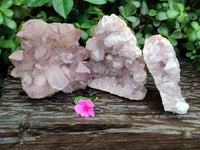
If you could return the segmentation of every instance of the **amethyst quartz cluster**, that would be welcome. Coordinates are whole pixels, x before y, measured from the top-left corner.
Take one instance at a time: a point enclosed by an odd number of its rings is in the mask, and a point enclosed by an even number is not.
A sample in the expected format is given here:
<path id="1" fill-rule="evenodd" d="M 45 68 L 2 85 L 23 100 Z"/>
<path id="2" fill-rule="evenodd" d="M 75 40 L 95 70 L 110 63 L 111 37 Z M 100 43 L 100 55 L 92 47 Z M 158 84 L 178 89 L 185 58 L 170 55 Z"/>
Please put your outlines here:
<path id="1" fill-rule="evenodd" d="M 79 46 L 78 41 L 81 35 L 81 30 L 77 29 L 76 30 L 72 24 L 64 24 L 56 23 L 48 24 L 40 20 L 28 20 L 23 26 L 22 30 L 17 35 L 21 43 L 22 50 L 19 50 L 8 56 L 15 67 L 10 74 L 14 77 L 22 77 L 22 87 L 31 98 L 41 98 L 52 95 L 56 92 L 61 90 L 67 93 L 70 93 L 76 90 L 85 88 L 88 86 L 115 94 L 119 96 L 134 100 L 140 100 L 144 98 L 147 90 L 144 86 L 147 75 L 145 69 L 145 63 L 153 76 L 157 87 L 160 92 L 165 111 L 175 112 L 181 114 L 187 113 L 189 106 L 185 101 L 181 94 L 181 90 L 177 83 L 180 79 L 180 72 L 178 60 L 176 58 L 173 48 L 168 40 L 159 35 L 153 36 L 145 40 L 145 46 L 143 52 L 137 47 L 137 40 L 125 23 L 120 18 L 113 14 L 110 16 L 104 16 L 99 22 L 95 30 L 95 35 L 86 42 L 86 48 Z M 89 58 L 89 62 L 85 60 Z"/>

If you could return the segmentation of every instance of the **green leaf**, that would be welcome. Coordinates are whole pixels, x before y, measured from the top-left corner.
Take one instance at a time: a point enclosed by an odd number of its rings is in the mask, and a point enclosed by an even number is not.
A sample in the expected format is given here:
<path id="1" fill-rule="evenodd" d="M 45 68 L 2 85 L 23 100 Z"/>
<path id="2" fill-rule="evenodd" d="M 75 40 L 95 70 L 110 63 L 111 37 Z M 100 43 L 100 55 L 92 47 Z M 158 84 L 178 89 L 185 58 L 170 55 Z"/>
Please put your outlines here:
<path id="1" fill-rule="evenodd" d="M 78 104 L 80 99 L 85 100 L 89 99 L 87 97 L 77 96 L 79 97 L 75 97 L 74 102 L 76 104 Z"/>
<path id="2" fill-rule="evenodd" d="M 1 4 L 1 7 L 4 8 L 10 8 L 12 6 L 13 2 L 12 0 L 3 0 Z"/>
<path id="3" fill-rule="evenodd" d="M 67 15 L 69 14 L 72 9 L 73 5 L 73 0 L 52 0 L 52 3 L 54 8 L 56 12 L 64 18 L 66 19 Z"/>
<path id="4" fill-rule="evenodd" d="M 131 2 L 137 7 L 135 8 L 139 8 L 141 5 L 140 1 L 135 1 Z"/>
<path id="5" fill-rule="evenodd" d="M 198 16 L 196 13 L 190 12 L 188 14 L 190 19 L 193 20 L 197 20 Z"/>
<path id="6" fill-rule="evenodd" d="M 114 0 L 108 0 L 108 2 L 114 3 L 116 1 Z"/>
<path id="7" fill-rule="evenodd" d="M 137 44 L 139 44 L 139 46 L 142 45 L 144 45 L 145 39 L 144 38 L 140 38 L 140 40 L 139 38 Z"/>
<path id="8" fill-rule="evenodd" d="M 73 23 L 76 28 L 80 28 L 80 24 L 78 22 L 74 22 L 76 23 Z"/>
<path id="9" fill-rule="evenodd" d="M 90 14 L 98 14 L 100 10 L 98 7 L 94 6 L 91 6 L 87 8 L 86 12 Z"/>
<path id="10" fill-rule="evenodd" d="M 167 2 L 163 2 L 165 3 L 162 3 L 163 7 L 169 7 L 169 4 Z"/>
<path id="11" fill-rule="evenodd" d="M 78 104 L 80 99 L 85 100 L 90 99 L 93 103 L 98 100 L 98 97 L 94 98 L 90 98 L 79 96 L 77 97 L 75 97 L 74 102 L 76 104 Z"/>
<path id="12" fill-rule="evenodd" d="M 63 22 L 63 18 L 60 16 L 50 16 L 48 19 L 49 22 Z"/>
<path id="13" fill-rule="evenodd" d="M 145 35 L 145 39 L 151 37 L 153 35 L 149 33 L 148 33 L 146 34 Z"/>
<path id="14" fill-rule="evenodd" d="M 189 41 L 194 42 L 196 39 L 196 34 L 194 30 L 193 31 L 188 33 L 187 36 Z"/>
<path id="15" fill-rule="evenodd" d="M 192 21 L 191 24 L 191 26 L 195 29 L 199 27 L 199 23 L 196 21 Z"/>
<path id="16" fill-rule="evenodd" d="M 156 27 L 160 26 L 160 21 L 159 21 L 155 19 L 153 21 L 153 25 Z"/>
<path id="17" fill-rule="evenodd" d="M 189 33 L 194 31 L 194 30 L 191 26 L 190 28 L 186 27 L 183 29 L 184 32 L 188 34 Z"/>
<path id="18" fill-rule="evenodd" d="M 194 48 L 192 51 L 193 54 L 196 54 L 196 50 Z"/>
<path id="19" fill-rule="evenodd" d="M 153 9 L 150 9 L 148 13 L 149 16 L 155 16 L 157 13 L 157 11 Z"/>
<path id="20" fill-rule="evenodd" d="M 83 30 L 82 29 L 81 39 L 85 41 L 88 40 L 89 36 L 87 32 Z"/>
<path id="21" fill-rule="evenodd" d="M 176 10 L 168 10 L 166 13 L 167 18 L 171 19 L 177 17 L 179 14 L 180 13 Z"/>
<path id="22" fill-rule="evenodd" d="M 196 48 L 197 50 L 200 49 L 200 40 L 196 41 L 195 46 L 196 44 Z M 200 56 L 200 54 L 198 55 Z M 199 58 L 200 58 L 200 57 L 199 57 Z"/>
<path id="23" fill-rule="evenodd" d="M 4 15 L 8 17 L 12 17 L 14 13 L 13 12 L 11 9 L 4 8 L 0 8 L 1 12 L 2 11 Z"/>
<path id="24" fill-rule="evenodd" d="M 27 0 L 27 3 L 28 7 L 38 7 L 43 5 L 49 1 L 50 0 Z M 59 1 L 60 0 L 58 0 L 58 1 Z"/>
<path id="25" fill-rule="evenodd" d="M 90 3 L 98 5 L 102 5 L 107 3 L 107 0 L 83 0 L 86 1 Z"/>
<path id="26" fill-rule="evenodd" d="M 124 17 L 120 15 L 117 16 L 122 20 L 128 25 L 130 23 L 125 19 L 124 18 Z"/>
<path id="27" fill-rule="evenodd" d="M 95 31 L 96 25 L 93 25 L 92 27 L 87 30 L 87 32 L 89 36 L 93 36 Z"/>
<path id="28" fill-rule="evenodd" d="M 194 55 L 189 58 L 192 59 L 192 60 L 196 58 L 196 55 Z"/>
<path id="29" fill-rule="evenodd" d="M 9 18 L 5 16 L 4 17 L 4 24 L 8 27 L 12 29 L 16 29 L 17 27 L 17 25 L 15 21 L 10 18 Z"/>
<path id="30" fill-rule="evenodd" d="M 178 43 L 177 40 L 169 36 L 168 39 L 170 42 L 174 47 L 177 46 Z"/>
<path id="31" fill-rule="evenodd" d="M 13 7 L 13 9 L 14 13 L 13 18 L 18 19 L 22 17 L 25 17 L 29 15 L 29 12 L 28 7 L 27 9 L 24 5 L 23 7 L 19 6 L 17 6 Z"/>
<path id="32" fill-rule="evenodd" d="M 10 62 L 9 58 L 8 58 L 10 54 L 10 51 L 7 50 L 2 52 L 3 62 L 5 62 L 7 64 L 11 63 Z"/>
<path id="33" fill-rule="evenodd" d="M 143 0 L 141 6 L 141 10 L 140 10 L 142 15 L 147 15 L 149 10 L 149 9 L 145 0 Z"/>
<path id="34" fill-rule="evenodd" d="M 200 9 L 196 9 L 198 10 L 195 10 L 195 12 L 199 17 L 200 15 Z"/>
<path id="35" fill-rule="evenodd" d="M 153 25 L 149 24 L 145 25 L 144 29 L 144 33 L 152 33 L 154 28 Z"/>
<path id="36" fill-rule="evenodd" d="M 26 21 L 21 21 L 18 29 L 19 31 L 22 30 L 23 25 L 25 22 Z"/>
<path id="37" fill-rule="evenodd" d="M 125 5 L 125 8 L 124 6 L 120 6 L 119 9 L 120 14 L 125 18 L 126 18 L 133 15 L 133 13 L 134 15 L 137 9 L 135 5 L 131 3 L 127 3 L 129 4 Z"/>
<path id="38" fill-rule="evenodd" d="M 188 50 L 192 50 L 194 47 L 194 43 L 190 41 L 188 41 L 185 45 Z"/>
<path id="39" fill-rule="evenodd" d="M 158 12 L 156 16 L 156 19 L 160 21 L 166 20 L 167 19 L 166 14 L 167 13 L 160 11 L 162 12 Z"/>
<path id="40" fill-rule="evenodd" d="M 192 56 L 192 52 L 187 52 L 186 55 L 187 57 L 191 57 Z"/>
<path id="41" fill-rule="evenodd" d="M 26 0 L 13 0 L 13 4 L 15 5 L 19 5 L 27 3 L 26 2 Z"/>
<path id="42" fill-rule="evenodd" d="M 3 24 L 3 16 L 1 12 L 0 13 L 0 25 Z"/>
<path id="43" fill-rule="evenodd" d="M 165 24 L 161 24 L 161 26 L 157 29 L 159 34 L 164 35 L 162 36 L 167 36 L 168 34 L 168 29 Z"/>
<path id="44" fill-rule="evenodd" d="M 119 9 L 120 14 L 125 18 L 127 18 L 126 12 L 124 11 L 126 11 L 124 6 L 120 6 Z"/>
<path id="45" fill-rule="evenodd" d="M 161 3 L 157 3 L 156 7 L 158 11 L 159 10 L 162 9 L 162 4 Z"/>
<path id="46" fill-rule="evenodd" d="M 140 32 L 139 32 L 135 34 L 136 38 L 138 39 L 143 38 L 143 34 Z"/>
<path id="47" fill-rule="evenodd" d="M 184 11 L 184 5 L 181 3 L 177 3 L 176 5 L 179 9 L 180 11 Z"/>
<path id="48" fill-rule="evenodd" d="M 3 48 L 11 48 L 15 46 L 15 44 L 13 40 L 11 39 L 7 39 L 9 40 L 0 40 L 0 47 Z"/>
<path id="49" fill-rule="evenodd" d="M 127 20 L 133 23 L 136 23 L 138 20 L 138 18 L 134 16 L 130 16 L 126 18 Z"/>
<path id="50" fill-rule="evenodd" d="M 198 31 L 197 30 L 196 35 L 197 40 L 200 40 L 200 31 Z"/>
<path id="51" fill-rule="evenodd" d="M 185 20 L 185 13 L 181 13 L 177 18 L 177 20 L 179 23 L 183 23 Z"/>
<path id="52" fill-rule="evenodd" d="M 42 18 L 46 19 L 47 17 L 47 15 L 45 11 L 41 11 L 36 15 L 36 19 L 37 17 L 38 19 Z"/>
<path id="53" fill-rule="evenodd" d="M 175 39 L 181 39 L 183 37 L 183 33 L 179 30 L 175 30 L 172 34 L 171 37 L 173 37 Z"/>
<path id="54" fill-rule="evenodd" d="M 0 56 L 2 52 L 2 51 L 0 48 Z"/>
<path id="55" fill-rule="evenodd" d="M 133 28 L 137 27 L 140 23 L 140 19 L 138 18 L 137 17 L 136 22 L 132 22 L 132 28 Z"/>
<path id="56" fill-rule="evenodd" d="M 188 17 L 185 17 L 185 19 L 183 23 L 181 25 L 182 28 L 188 25 L 191 21 Z"/>
<path id="57" fill-rule="evenodd" d="M 86 20 L 81 24 L 80 28 L 85 29 L 91 28 L 94 24 L 95 22 L 90 20 Z"/>
<path id="58" fill-rule="evenodd" d="M 175 21 L 175 27 L 176 29 L 180 29 L 180 23 L 177 21 Z"/>
<path id="59" fill-rule="evenodd" d="M 166 25 L 170 31 L 171 28 L 172 29 L 174 29 L 176 25 L 176 23 L 173 19 L 173 21 L 168 21 L 167 20 Z"/>

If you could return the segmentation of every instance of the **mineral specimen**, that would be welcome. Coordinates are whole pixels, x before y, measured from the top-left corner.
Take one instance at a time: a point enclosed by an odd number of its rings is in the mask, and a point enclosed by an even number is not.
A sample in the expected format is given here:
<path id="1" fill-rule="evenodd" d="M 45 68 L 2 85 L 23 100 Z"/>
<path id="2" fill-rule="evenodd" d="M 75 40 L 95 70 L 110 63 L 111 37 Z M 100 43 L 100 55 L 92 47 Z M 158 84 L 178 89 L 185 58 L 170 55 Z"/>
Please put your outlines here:
<path id="1" fill-rule="evenodd" d="M 56 23 L 48 24 L 41 20 L 29 20 L 24 24 L 22 29 L 17 35 L 21 43 L 22 50 L 15 51 L 14 53 L 9 56 L 9 58 L 15 67 L 10 74 L 14 77 L 22 77 L 22 84 L 23 88 L 31 98 L 40 98 L 52 95 L 56 92 L 62 90 L 68 93 L 81 88 L 85 88 L 87 85 L 87 79 L 90 73 L 87 62 L 82 60 L 88 59 L 88 53 L 85 48 L 79 46 L 78 41 L 81 35 L 81 30 L 77 29 L 76 30 L 72 24 L 66 24 Z"/>
<path id="2" fill-rule="evenodd" d="M 129 99 L 140 100 L 144 98 L 147 90 L 143 87 L 146 81 L 146 73 L 144 70 L 145 66 L 141 51 L 136 45 L 137 42 L 135 37 L 132 33 L 130 29 L 127 27 L 125 22 L 120 19 L 120 18 L 113 14 L 114 15 L 108 16 L 104 16 L 95 29 L 95 33 L 93 37 L 89 39 L 86 43 L 86 47 L 89 51 L 90 57 L 89 63 L 91 68 L 91 73 L 90 77 L 88 81 L 88 86 L 115 94 L 119 96 L 129 98 Z"/>
<path id="3" fill-rule="evenodd" d="M 178 83 L 180 79 L 180 72 L 179 63 L 175 55 L 174 49 L 168 40 L 160 35 L 155 35 L 145 40 L 145 44 L 143 52 L 145 61 L 149 70 L 151 73 L 155 81 L 156 85 L 159 90 L 161 96 L 165 111 L 175 112 L 179 114 L 183 114 L 187 113 L 189 106 L 185 101 L 181 94 L 181 90 L 179 86 L 178 87 Z"/>

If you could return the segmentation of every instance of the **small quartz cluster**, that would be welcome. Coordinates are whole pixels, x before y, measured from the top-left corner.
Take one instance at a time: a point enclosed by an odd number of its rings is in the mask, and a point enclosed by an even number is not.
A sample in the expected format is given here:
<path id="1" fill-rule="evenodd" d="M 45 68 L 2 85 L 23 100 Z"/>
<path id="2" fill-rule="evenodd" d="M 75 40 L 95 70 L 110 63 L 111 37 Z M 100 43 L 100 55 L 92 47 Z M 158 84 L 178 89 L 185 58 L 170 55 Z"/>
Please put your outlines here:
<path id="1" fill-rule="evenodd" d="M 145 40 L 145 44 L 143 52 L 145 62 L 146 62 L 147 66 L 153 77 L 156 85 L 159 90 L 161 96 L 165 111 L 175 112 L 179 114 L 183 114 L 187 113 L 189 106 L 185 101 L 181 94 L 181 90 L 178 84 L 178 83 L 180 79 L 180 72 L 179 63 L 177 59 L 173 48 L 169 41 L 165 38 L 160 35 L 155 35 Z"/>
<path id="2" fill-rule="evenodd" d="M 136 46 L 137 41 L 135 37 L 127 26 L 125 22 L 115 15 L 114 14 L 110 16 L 104 16 L 99 22 L 95 30 L 95 33 L 93 37 L 89 39 L 86 43 L 86 49 L 88 49 L 90 54 L 89 59 L 89 64 L 91 69 L 91 73 L 88 82 L 88 86 L 115 94 L 119 96 L 128 98 L 134 100 L 140 100 L 144 98 L 146 94 L 146 88 L 143 86 L 146 82 L 146 78 L 147 76 L 145 70 L 144 71 L 145 64 L 143 59 L 141 50 Z"/>
<path id="3" fill-rule="evenodd" d="M 17 35 L 21 43 L 22 50 L 15 51 L 14 53 L 9 56 L 9 58 L 15 67 L 10 74 L 14 77 L 21 77 L 23 89 L 25 90 L 29 97 L 34 98 L 41 98 L 52 95 L 56 92 L 61 90 L 67 93 L 73 92 L 75 90 L 87 87 L 87 79 L 90 73 L 90 70 L 86 61 L 83 61 L 88 58 L 88 53 L 84 47 L 80 47 L 78 41 L 81 35 L 81 30 L 77 29 L 76 30 L 72 24 L 66 24 L 56 23 L 48 24 L 41 20 L 32 19 L 28 21 L 24 24 L 22 29 Z"/>

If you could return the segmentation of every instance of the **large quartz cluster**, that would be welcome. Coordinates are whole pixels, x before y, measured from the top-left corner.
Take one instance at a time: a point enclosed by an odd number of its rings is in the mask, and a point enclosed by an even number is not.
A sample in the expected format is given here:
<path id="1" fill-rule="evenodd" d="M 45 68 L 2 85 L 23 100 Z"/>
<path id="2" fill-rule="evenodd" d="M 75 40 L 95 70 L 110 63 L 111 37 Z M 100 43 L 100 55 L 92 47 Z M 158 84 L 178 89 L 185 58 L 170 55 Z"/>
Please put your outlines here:
<path id="1" fill-rule="evenodd" d="M 91 74 L 88 82 L 88 86 L 115 94 L 119 96 L 125 97 L 134 100 L 140 100 L 144 98 L 146 93 L 146 90 L 144 86 L 146 82 L 146 73 L 144 70 L 145 66 L 141 51 L 136 45 L 137 42 L 135 37 L 132 33 L 130 29 L 127 27 L 125 22 L 120 19 L 120 18 L 113 14 L 114 15 L 108 16 L 104 16 L 95 29 L 95 33 L 93 37 L 89 39 L 86 43 L 86 49 L 88 49 L 90 54 L 89 60 L 89 64 L 91 69 Z"/>
<path id="2" fill-rule="evenodd" d="M 29 20 L 24 24 L 22 29 L 17 35 L 21 43 L 21 47 L 25 50 L 19 50 L 10 55 L 9 58 L 15 67 L 10 74 L 14 77 L 22 77 L 22 84 L 23 88 L 31 98 L 40 98 L 52 95 L 56 92 L 62 90 L 67 93 L 73 92 L 73 91 L 87 86 L 87 79 L 90 73 L 87 62 L 82 60 L 88 59 L 88 53 L 85 48 L 79 46 L 78 41 L 81 35 L 81 30 L 77 29 L 76 30 L 72 24 L 66 24 L 56 23 L 48 24 L 41 20 Z"/>
<path id="3" fill-rule="evenodd" d="M 178 83 L 180 79 L 180 72 L 178 60 L 176 58 L 174 50 L 172 46 L 168 40 L 160 35 L 155 35 L 145 40 L 145 44 L 143 52 L 145 61 L 149 70 L 153 76 L 154 79 L 157 87 L 159 90 L 161 96 L 165 111 L 169 111 L 174 112 L 181 114 L 186 114 L 189 107 L 189 106 L 185 101 L 181 94 L 181 90 L 179 86 L 178 87 Z"/>

